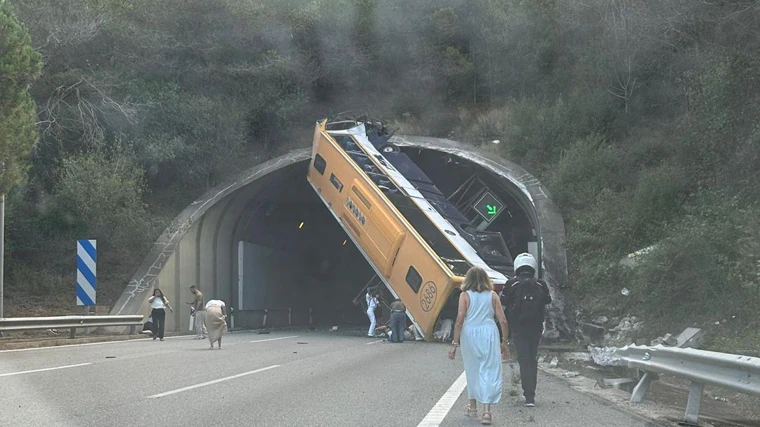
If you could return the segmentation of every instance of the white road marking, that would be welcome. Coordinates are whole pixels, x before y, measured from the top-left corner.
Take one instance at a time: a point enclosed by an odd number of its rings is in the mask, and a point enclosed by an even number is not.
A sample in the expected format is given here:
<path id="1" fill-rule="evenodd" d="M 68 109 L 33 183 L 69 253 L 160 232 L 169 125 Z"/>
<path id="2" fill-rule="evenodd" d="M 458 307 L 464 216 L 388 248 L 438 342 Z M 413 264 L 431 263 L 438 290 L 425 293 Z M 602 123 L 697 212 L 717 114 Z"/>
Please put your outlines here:
<path id="1" fill-rule="evenodd" d="M 452 407 L 456 402 L 466 386 L 466 377 L 464 372 L 463 372 L 425 417 L 418 425 L 417 427 L 438 427 L 443 421 Z"/>
<path id="2" fill-rule="evenodd" d="M 82 364 L 69 365 L 50 368 L 46 368 L 33 370 L 24 371 L 11 373 L 0 374 L 0 377 L 12 376 L 25 374 L 41 372 L 57 370 L 90 365 L 92 363 L 80 363 Z"/>
<path id="3" fill-rule="evenodd" d="M 379 341 L 375 341 L 366 343 L 366 345 L 371 345 L 376 344 L 382 342 L 384 342 L 384 340 L 377 340 Z"/>
<path id="4" fill-rule="evenodd" d="M 288 336 L 284 337 L 272 338 L 268 339 L 256 340 L 250 341 L 250 343 L 267 342 L 270 341 L 274 341 L 288 339 L 296 338 L 299 336 Z"/>
<path id="5" fill-rule="evenodd" d="M 238 378 L 249 375 L 273 369 L 282 366 L 280 365 L 274 365 L 267 367 L 231 376 L 186 387 L 146 397 L 151 399 L 159 398 L 206 386 L 211 385 L 225 381 Z"/>
<path id="6" fill-rule="evenodd" d="M 151 341 L 151 337 L 146 338 L 138 338 L 114 341 L 103 341 L 99 342 L 75 344 L 29 348 L 18 349 L 0 350 L 0 353 L 13 352 L 19 352 L 41 350 L 47 350 L 51 349 L 72 347 L 87 346 L 110 344 L 119 344 L 135 342 Z M 166 340 L 173 339 L 171 340 L 178 339 L 187 340 L 191 338 L 190 336 L 175 336 L 173 337 L 165 337 Z"/>

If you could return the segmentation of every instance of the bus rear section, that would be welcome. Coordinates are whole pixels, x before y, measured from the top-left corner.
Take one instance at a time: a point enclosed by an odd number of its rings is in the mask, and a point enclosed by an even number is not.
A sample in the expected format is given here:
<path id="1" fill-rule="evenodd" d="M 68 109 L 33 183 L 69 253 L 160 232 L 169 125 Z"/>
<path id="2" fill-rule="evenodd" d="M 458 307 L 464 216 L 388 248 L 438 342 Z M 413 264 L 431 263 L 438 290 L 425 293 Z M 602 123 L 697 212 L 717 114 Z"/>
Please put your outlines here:
<path id="1" fill-rule="evenodd" d="M 311 162 L 306 178 L 322 200 L 394 296 L 400 298 L 407 309 L 407 314 L 416 325 L 426 340 L 432 340 L 435 324 L 441 312 L 469 266 L 454 259 L 447 265 L 420 234 L 399 211 L 389 197 L 403 197 L 402 191 L 376 169 L 376 161 L 358 146 L 350 145 L 350 137 L 342 146 L 327 132 L 325 122 L 316 123 Z"/>

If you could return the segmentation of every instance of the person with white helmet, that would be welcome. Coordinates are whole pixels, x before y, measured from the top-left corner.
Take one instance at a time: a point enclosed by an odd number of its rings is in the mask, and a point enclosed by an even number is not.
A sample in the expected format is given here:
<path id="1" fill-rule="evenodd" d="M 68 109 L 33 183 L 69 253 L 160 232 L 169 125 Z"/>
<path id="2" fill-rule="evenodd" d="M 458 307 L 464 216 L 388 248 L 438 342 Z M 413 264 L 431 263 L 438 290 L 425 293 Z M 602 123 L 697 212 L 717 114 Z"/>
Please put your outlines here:
<path id="1" fill-rule="evenodd" d="M 514 265 L 516 277 L 511 279 L 506 283 L 502 292 L 502 304 L 505 309 L 517 354 L 525 403 L 527 407 L 535 407 L 535 392 L 537 380 L 537 359 L 538 347 L 543 331 L 543 324 L 545 316 L 545 306 L 552 302 L 548 286 L 543 280 L 535 277 L 538 270 L 536 260 L 530 253 L 521 253 L 515 258 Z"/>

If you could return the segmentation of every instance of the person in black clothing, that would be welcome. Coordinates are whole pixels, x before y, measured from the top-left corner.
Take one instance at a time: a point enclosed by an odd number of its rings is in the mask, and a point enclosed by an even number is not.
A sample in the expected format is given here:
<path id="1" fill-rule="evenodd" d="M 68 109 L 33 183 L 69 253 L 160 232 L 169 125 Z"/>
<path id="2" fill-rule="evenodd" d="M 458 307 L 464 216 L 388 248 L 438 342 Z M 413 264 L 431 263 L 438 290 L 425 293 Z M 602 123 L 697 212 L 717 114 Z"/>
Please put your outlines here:
<path id="1" fill-rule="evenodd" d="M 542 279 L 536 279 L 537 263 L 534 257 L 526 252 L 517 256 L 514 263 L 516 277 L 506 283 L 502 292 L 502 305 L 509 322 L 511 334 L 516 348 L 525 403 L 527 407 L 535 407 L 535 392 L 537 380 L 537 356 L 539 343 L 543 333 L 543 322 L 545 314 L 545 306 L 552 302 L 547 284 Z"/>

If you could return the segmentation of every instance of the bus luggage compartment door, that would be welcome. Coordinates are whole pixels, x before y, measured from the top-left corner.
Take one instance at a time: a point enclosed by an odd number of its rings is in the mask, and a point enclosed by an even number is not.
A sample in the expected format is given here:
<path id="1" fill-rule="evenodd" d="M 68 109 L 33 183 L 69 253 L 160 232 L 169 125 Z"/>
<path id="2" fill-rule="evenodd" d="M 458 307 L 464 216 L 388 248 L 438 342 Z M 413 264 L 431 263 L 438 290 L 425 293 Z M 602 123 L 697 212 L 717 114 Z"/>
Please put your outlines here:
<path id="1" fill-rule="evenodd" d="M 386 278 L 390 277 L 395 258 L 405 239 L 405 233 L 401 224 L 387 211 L 387 207 L 359 180 L 355 179 L 352 184 L 343 205 L 343 211 L 340 216 L 354 235 L 364 251 L 374 265 Z"/>

